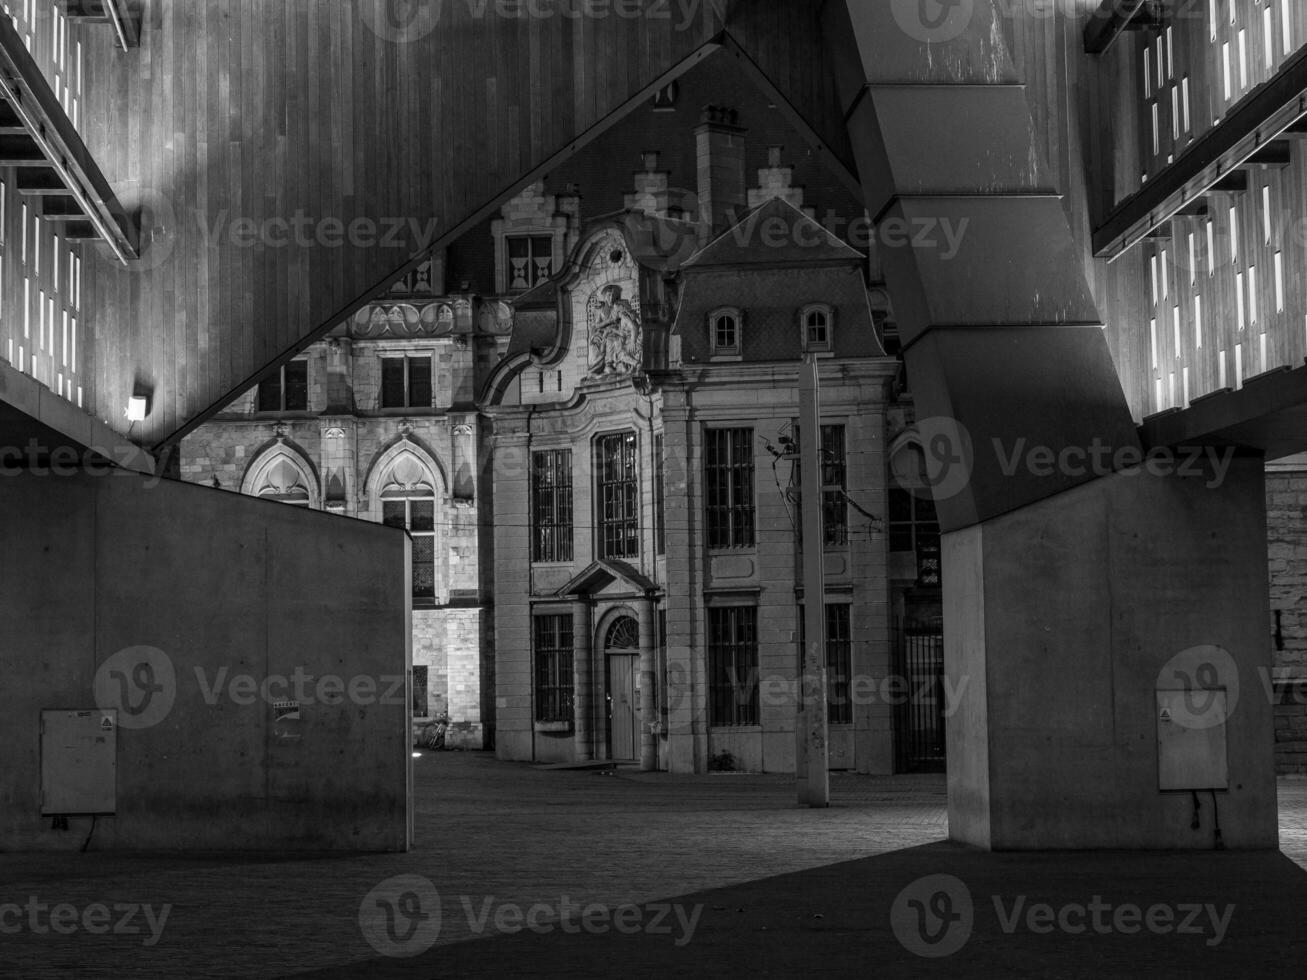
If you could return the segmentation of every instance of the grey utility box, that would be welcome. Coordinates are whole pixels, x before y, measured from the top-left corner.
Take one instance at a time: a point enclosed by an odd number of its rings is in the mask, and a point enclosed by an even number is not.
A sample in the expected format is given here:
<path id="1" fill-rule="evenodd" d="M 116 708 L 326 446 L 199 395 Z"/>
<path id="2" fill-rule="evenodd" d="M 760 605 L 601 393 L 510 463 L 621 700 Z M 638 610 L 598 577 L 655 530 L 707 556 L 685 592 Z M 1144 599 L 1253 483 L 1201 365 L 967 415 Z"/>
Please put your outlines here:
<path id="1" fill-rule="evenodd" d="M 117 709 L 96 710 L 43 710 L 41 716 L 42 813 L 46 815 L 110 814 L 116 813 L 116 755 Z"/>
<path id="2" fill-rule="evenodd" d="M 1190 690 L 1157 690 L 1157 719 L 1159 787 L 1162 791 L 1227 789 L 1229 784 L 1227 752 L 1227 691 L 1221 688 Z"/>

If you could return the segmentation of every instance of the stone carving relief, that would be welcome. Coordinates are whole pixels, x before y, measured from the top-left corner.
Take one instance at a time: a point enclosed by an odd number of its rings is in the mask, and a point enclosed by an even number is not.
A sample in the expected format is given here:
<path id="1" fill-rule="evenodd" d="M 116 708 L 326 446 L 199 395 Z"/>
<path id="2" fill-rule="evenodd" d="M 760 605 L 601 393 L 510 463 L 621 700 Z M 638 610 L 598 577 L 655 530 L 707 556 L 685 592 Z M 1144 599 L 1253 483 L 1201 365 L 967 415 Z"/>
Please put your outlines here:
<path id="1" fill-rule="evenodd" d="M 412 492 L 421 491 L 429 493 L 433 491 L 433 481 L 425 466 L 411 453 L 405 452 L 398 456 L 391 466 L 386 480 L 383 484 L 383 491 L 401 491 Z"/>
<path id="2" fill-rule="evenodd" d="M 484 333 L 505 334 L 512 332 L 513 322 L 513 310 L 504 301 L 487 301 L 482 305 L 479 318 L 479 330 Z"/>
<path id="3" fill-rule="evenodd" d="M 620 376 L 638 370 L 642 362 L 642 331 L 638 303 L 625 298 L 623 287 L 615 283 L 609 283 L 600 287 L 590 298 L 587 304 L 589 328 L 589 370 L 591 377 Z"/>
<path id="4" fill-rule="evenodd" d="M 393 306 L 373 305 L 362 309 L 352 318 L 351 331 L 356 338 L 369 339 L 388 337 L 397 338 L 411 338 L 437 336 L 451 332 L 454 326 L 455 314 L 454 308 L 449 303 L 430 303 L 420 307 L 410 304 L 398 304 Z"/>

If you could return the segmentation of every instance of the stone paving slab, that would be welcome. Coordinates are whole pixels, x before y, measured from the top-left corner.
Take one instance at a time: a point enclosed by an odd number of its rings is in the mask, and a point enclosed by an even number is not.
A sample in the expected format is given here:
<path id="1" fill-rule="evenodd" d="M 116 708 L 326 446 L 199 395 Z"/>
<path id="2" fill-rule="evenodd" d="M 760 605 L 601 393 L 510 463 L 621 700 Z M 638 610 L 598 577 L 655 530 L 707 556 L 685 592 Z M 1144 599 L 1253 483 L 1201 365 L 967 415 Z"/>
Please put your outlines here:
<path id="1" fill-rule="evenodd" d="M 736 975 L 732 943 L 763 951 L 759 975 L 792 976 L 788 948 L 809 949 L 828 975 L 847 975 L 905 951 L 887 930 L 885 909 L 910 874 L 966 867 L 978 894 L 1010 885 L 1037 870 L 1080 865 L 1083 880 L 1118 881 L 1099 855 L 985 855 L 947 843 L 943 777 L 832 777 L 832 808 L 817 811 L 795 806 L 793 779 L 766 775 L 673 776 L 625 771 L 541 771 L 478 753 L 433 753 L 417 759 L 416 850 L 405 855 L 255 856 L 80 854 L 0 854 L 0 902 L 70 904 L 77 910 L 128 903 L 172 908 L 155 942 L 143 914 L 106 935 L 35 933 L 0 934 L 0 976 L 30 978 L 369 976 L 598 976 L 640 969 L 686 973 L 691 951 L 720 975 Z M 1247 868 L 1246 889 L 1286 888 L 1286 908 L 1307 909 L 1307 781 L 1280 787 L 1284 854 L 1253 856 L 1280 863 Z M 603 910 L 653 904 L 682 907 L 705 906 L 691 942 L 679 947 L 660 933 L 599 936 L 580 929 Z M 391 916 L 398 937 L 415 921 L 411 875 L 421 876 L 438 893 L 440 910 L 398 951 L 415 953 L 409 959 L 380 956 L 360 927 L 360 907 Z M 1211 867 L 1242 868 L 1237 855 L 1201 853 L 1163 868 L 1164 855 L 1130 855 L 1121 866 L 1161 895 L 1176 894 L 1176 881 L 1202 881 Z M 548 935 L 510 935 L 518 910 Z M 794 895 L 806 896 L 800 904 L 824 918 L 804 920 Z M 1209 894 L 1235 894 L 1226 881 Z M 978 946 L 989 944 L 977 919 Z"/>

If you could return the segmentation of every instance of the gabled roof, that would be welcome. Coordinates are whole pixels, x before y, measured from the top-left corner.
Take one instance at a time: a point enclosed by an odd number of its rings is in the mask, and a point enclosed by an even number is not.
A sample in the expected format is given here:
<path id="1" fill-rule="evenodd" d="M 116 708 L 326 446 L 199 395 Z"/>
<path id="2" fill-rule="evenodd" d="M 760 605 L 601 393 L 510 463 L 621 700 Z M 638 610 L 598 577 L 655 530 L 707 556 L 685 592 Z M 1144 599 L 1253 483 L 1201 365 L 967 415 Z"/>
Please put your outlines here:
<path id="1" fill-rule="evenodd" d="M 684 269 L 697 269 L 714 266 L 760 264 L 804 264 L 828 262 L 857 263 L 864 261 L 863 255 L 784 199 L 773 198 L 747 214 L 735 225 L 707 245 L 683 265 Z M 778 220 L 784 223 L 784 231 L 777 244 Z"/>
<path id="2" fill-rule="evenodd" d="M 647 593 L 658 589 L 658 585 L 627 563 L 610 559 L 595 561 L 557 591 L 557 596 L 591 595 L 606 588 L 615 581 L 623 581 L 632 586 L 633 591 Z"/>

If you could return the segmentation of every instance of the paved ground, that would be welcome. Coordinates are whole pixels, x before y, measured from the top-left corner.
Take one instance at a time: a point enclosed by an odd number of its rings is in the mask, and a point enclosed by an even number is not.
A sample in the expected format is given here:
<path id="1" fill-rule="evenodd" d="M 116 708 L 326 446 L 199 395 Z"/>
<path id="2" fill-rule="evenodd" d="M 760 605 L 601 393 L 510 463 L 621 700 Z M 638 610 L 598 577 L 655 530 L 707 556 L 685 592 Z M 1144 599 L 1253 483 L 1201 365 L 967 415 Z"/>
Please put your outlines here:
<path id="1" fill-rule="evenodd" d="M 1307 781 L 1281 785 L 1283 853 L 989 855 L 947 844 L 942 778 L 832 776 L 832 808 L 814 812 L 794 806 L 792 779 L 749 775 L 682 777 L 631 772 L 543 771 L 478 754 L 440 753 L 418 759 L 417 848 L 409 855 L 278 859 L 190 856 L 0 855 L 0 901 L 23 905 L 22 917 L 1 917 L 0 930 L 0 976 L 25 978 L 504 977 L 900 975 L 1055 976 L 1188 976 L 1218 970 L 1241 976 L 1300 975 L 1307 933 Z M 70 904 L 77 923 L 69 936 L 49 931 L 51 907 Z M 1135 932 L 1132 905 L 1153 925 Z M 954 880 L 914 881 L 947 872 Z M 128 903 L 142 907 L 124 923 Z"/>

